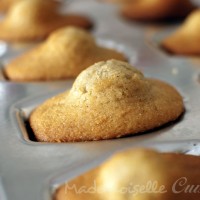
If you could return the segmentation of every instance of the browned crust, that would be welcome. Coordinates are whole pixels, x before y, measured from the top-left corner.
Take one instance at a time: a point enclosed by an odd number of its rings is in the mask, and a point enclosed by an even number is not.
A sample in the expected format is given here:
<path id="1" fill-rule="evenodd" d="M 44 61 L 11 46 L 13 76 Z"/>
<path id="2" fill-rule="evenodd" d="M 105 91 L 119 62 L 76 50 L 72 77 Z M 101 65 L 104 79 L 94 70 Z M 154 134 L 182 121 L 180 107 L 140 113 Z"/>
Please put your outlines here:
<path id="1" fill-rule="evenodd" d="M 200 53 L 200 45 L 199 47 L 200 39 L 199 32 L 200 28 L 199 27 L 200 13 L 200 9 L 197 9 L 197 10 L 191 13 L 180 27 L 173 33 L 169 36 L 164 39 L 161 43 L 161 47 L 162 47 L 166 50 L 171 53 L 183 55 L 199 55 Z"/>
<path id="2" fill-rule="evenodd" d="M 127 135 L 139 133 L 158 127 L 175 120 L 183 113 L 184 107 L 182 98 L 178 92 L 171 86 L 161 81 L 150 79 L 148 83 L 152 85 L 147 99 L 134 101 L 130 99 L 119 102 L 108 103 L 107 105 L 96 104 L 95 102 L 89 106 L 82 105 L 80 108 L 67 103 L 68 93 L 64 93 L 49 100 L 40 106 L 34 111 L 32 113 L 30 117 L 30 123 L 33 130 L 38 141 L 55 142 L 83 141 L 108 139 L 121 137 Z M 66 102 L 63 102 L 64 98 Z"/>
<path id="3" fill-rule="evenodd" d="M 166 38 L 161 42 L 161 48 L 165 49 L 168 52 L 173 54 L 186 55 L 191 55 L 195 56 L 196 55 L 200 55 L 200 47 L 199 45 L 200 41 L 200 37 L 198 31 L 199 30 L 191 30 L 189 26 L 183 26 L 174 33 Z"/>
<path id="4" fill-rule="evenodd" d="M 164 39 L 161 43 L 161 48 L 162 48 L 168 52 L 172 54 L 185 55 L 198 55 L 200 54 L 200 50 L 199 45 L 200 39 L 197 35 L 197 37 L 193 37 L 189 35 L 179 32 L 177 32 L 172 35 Z"/>
<path id="5" fill-rule="evenodd" d="M 195 7 L 190 1 L 186 0 L 169 0 L 165 1 L 161 0 L 155 0 L 155 3 L 150 5 L 148 1 L 145 5 L 145 0 L 141 1 L 137 1 L 123 6 L 122 11 L 122 15 L 125 17 L 136 20 L 147 21 L 151 21 L 168 19 L 175 18 L 181 18 L 186 16 L 192 11 L 196 8 Z"/>

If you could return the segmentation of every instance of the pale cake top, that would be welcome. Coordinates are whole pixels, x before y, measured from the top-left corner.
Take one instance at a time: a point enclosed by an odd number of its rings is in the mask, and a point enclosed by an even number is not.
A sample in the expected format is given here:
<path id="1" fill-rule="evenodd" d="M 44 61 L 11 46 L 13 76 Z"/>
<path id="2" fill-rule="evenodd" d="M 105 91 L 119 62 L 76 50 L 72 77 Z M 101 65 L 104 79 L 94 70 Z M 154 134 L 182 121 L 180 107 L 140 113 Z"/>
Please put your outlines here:
<path id="1" fill-rule="evenodd" d="M 124 98 L 134 98 L 139 95 L 144 97 L 146 96 L 145 91 L 147 92 L 149 85 L 141 72 L 135 68 L 131 67 L 128 63 L 120 61 L 112 60 L 108 60 L 110 61 L 105 61 L 94 64 L 94 65 L 81 73 L 77 78 L 70 92 L 69 96 L 74 96 L 74 98 L 79 98 L 88 99 L 93 97 L 100 98 L 98 99 L 103 102 L 104 98 L 106 102 L 124 100 Z"/>

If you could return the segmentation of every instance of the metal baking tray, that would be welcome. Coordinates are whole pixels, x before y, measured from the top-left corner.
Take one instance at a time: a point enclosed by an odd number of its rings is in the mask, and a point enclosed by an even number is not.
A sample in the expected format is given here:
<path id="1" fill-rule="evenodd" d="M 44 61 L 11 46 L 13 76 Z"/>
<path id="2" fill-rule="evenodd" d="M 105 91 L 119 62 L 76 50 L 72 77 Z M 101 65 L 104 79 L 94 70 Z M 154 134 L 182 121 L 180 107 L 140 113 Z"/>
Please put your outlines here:
<path id="1" fill-rule="evenodd" d="M 91 0 L 74 0 L 67 3 L 65 9 L 69 12 L 81 13 L 89 16 L 93 21 L 95 26 L 92 32 L 97 39 L 100 44 L 118 49 L 126 54 L 130 63 L 142 71 L 146 76 L 161 79 L 175 86 L 183 96 L 186 110 L 185 114 L 177 121 L 168 125 L 145 134 L 118 139 L 92 142 L 62 143 L 61 144 L 36 142 L 33 138 L 29 136 L 31 134 L 26 123 L 30 113 L 34 108 L 48 98 L 53 96 L 70 88 L 74 80 L 47 82 L 32 82 L 18 83 L 9 81 L 5 79 L 3 73 L 0 74 L 0 104 L 1 108 L 0 121 L 0 200 L 48 200 L 52 199 L 52 194 L 56 187 L 76 176 L 98 165 L 115 152 L 127 148 L 144 147 L 153 148 L 163 151 L 169 151 L 200 155 L 200 108 L 199 104 L 200 100 L 200 59 L 195 58 L 170 55 L 163 51 L 159 46 L 159 41 L 177 27 L 177 25 L 169 25 L 145 24 L 127 21 L 120 16 L 116 5 L 106 4 L 99 1 Z M 1 72 L 5 63 L 37 44 L 33 44 L 16 48 L 13 46 L 2 42 L 0 45 L 0 56 Z"/>

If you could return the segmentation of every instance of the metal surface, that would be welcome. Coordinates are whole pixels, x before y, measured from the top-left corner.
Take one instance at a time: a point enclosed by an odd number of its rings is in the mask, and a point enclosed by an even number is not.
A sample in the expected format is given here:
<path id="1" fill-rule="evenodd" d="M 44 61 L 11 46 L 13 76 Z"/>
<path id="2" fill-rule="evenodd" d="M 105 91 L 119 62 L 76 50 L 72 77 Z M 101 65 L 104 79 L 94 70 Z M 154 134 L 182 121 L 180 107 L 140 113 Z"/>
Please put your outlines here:
<path id="1" fill-rule="evenodd" d="M 112 140 L 93 142 L 59 144 L 35 142 L 29 140 L 24 122 L 33 108 L 48 98 L 70 88 L 73 81 L 67 81 L 28 83 L 14 83 L 1 79 L 0 86 L 0 170 L 0 200 L 47 200 L 52 199 L 51 194 L 53 188 L 67 180 L 97 165 L 116 151 L 126 148 L 139 146 L 156 148 L 162 151 L 179 151 L 184 153 L 199 154 L 200 144 L 200 108 L 199 104 L 200 100 L 200 84 L 198 80 L 200 72 L 200 63 L 197 57 L 194 62 L 193 58 L 171 56 L 159 49 L 158 43 L 163 36 L 169 33 L 173 27 L 165 26 L 160 27 L 154 24 L 142 24 L 127 21 L 119 16 L 117 7 L 109 4 L 104 4 L 97 1 L 89 0 L 74 0 L 69 3 L 66 9 L 71 12 L 79 12 L 87 15 L 91 17 L 95 24 L 93 33 L 96 37 L 105 38 L 99 42 L 117 48 L 126 53 L 131 63 L 144 72 L 145 75 L 167 81 L 176 87 L 184 97 L 186 111 L 183 117 L 177 122 L 147 134 Z M 16 55 L 26 50 L 25 48 L 15 49 L 10 47 L 1 52 L 0 59 L 1 63 L 3 64 Z"/>

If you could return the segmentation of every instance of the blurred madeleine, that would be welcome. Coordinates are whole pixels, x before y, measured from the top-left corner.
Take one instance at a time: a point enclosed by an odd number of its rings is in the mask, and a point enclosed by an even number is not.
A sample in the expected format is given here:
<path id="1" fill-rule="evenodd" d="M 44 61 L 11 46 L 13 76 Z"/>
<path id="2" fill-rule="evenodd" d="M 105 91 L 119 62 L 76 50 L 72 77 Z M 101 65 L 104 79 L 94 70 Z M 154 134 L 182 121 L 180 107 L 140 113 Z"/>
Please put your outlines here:
<path id="1" fill-rule="evenodd" d="M 69 14 L 71 15 L 63 15 L 59 13 L 58 9 L 59 4 L 57 2 L 48 0 L 21 0 L 14 4 L 9 10 L 7 14 L 4 19 L 0 23 L 0 40 L 3 40 L 11 42 L 22 42 L 33 41 L 42 39 L 46 37 L 53 31 L 63 26 L 71 25 L 80 27 L 85 28 L 91 28 L 91 22 L 88 18 L 74 14 L 76 15 Z"/>
<path id="2" fill-rule="evenodd" d="M 175 54 L 190 55 L 200 55 L 200 9 L 197 10 L 191 13 L 182 25 L 173 33 L 162 41 L 161 46 L 167 50 L 168 51 Z"/>
<path id="3" fill-rule="evenodd" d="M 129 2 L 131 3 L 125 4 L 122 8 L 122 15 L 130 19 L 136 20 L 147 21 L 152 21 L 169 19 L 180 18 L 187 16 L 195 7 L 190 1 L 191 0 L 137 0 L 133 1 Z"/>
<path id="4" fill-rule="evenodd" d="M 72 180 L 58 188 L 55 193 L 54 200 L 64 200 L 68 199 L 73 200 L 87 200 L 85 199 L 96 200 L 197 200 L 199 197 L 199 184 L 200 174 L 199 170 L 200 164 L 200 157 L 198 156 L 187 155 L 176 153 L 161 153 L 154 150 L 140 148 L 142 149 L 132 149 L 117 153 L 114 155 L 100 166 Z"/>
<path id="5" fill-rule="evenodd" d="M 96 62 L 114 58 L 121 60 L 126 60 L 125 56 L 113 49 L 104 48 L 97 45 L 95 40 L 91 34 L 84 30 L 79 28 L 73 27 L 65 27 L 55 31 L 49 36 L 47 40 L 28 52 L 11 61 L 7 66 L 6 64 L 4 71 L 6 75 L 10 80 L 17 81 L 38 81 L 57 80 L 71 78 L 75 77 L 83 70 Z"/>

